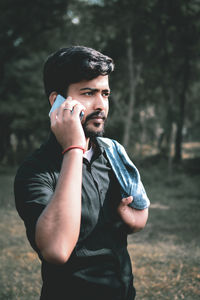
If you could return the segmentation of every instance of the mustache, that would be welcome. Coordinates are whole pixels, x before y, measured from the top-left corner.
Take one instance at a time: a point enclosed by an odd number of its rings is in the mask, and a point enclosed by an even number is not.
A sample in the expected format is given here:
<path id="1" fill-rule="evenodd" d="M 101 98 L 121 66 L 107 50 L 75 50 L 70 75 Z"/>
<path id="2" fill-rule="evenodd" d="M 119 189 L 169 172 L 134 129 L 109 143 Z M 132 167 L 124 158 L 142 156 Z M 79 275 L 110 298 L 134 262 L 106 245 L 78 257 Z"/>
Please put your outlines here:
<path id="1" fill-rule="evenodd" d="M 102 118 L 105 122 L 106 118 L 106 116 L 104 112 L 102 111 L 96 111 L 92 113 L 87 116 L 85 120 L 85 123 L 91 119 L 95 118 L 96 117 Z"/>

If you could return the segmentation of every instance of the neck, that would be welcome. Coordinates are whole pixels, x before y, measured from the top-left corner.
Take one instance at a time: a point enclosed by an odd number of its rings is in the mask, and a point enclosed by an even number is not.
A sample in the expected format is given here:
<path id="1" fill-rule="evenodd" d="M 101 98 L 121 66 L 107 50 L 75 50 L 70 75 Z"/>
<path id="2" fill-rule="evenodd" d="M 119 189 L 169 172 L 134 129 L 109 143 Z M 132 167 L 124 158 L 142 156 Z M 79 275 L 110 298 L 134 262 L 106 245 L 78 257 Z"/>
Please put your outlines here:
<path id="1" fill-rule="evenodd" d="M 86 151 L 89 150 L 90 142 L 90 138 L 86 138 Z"/>

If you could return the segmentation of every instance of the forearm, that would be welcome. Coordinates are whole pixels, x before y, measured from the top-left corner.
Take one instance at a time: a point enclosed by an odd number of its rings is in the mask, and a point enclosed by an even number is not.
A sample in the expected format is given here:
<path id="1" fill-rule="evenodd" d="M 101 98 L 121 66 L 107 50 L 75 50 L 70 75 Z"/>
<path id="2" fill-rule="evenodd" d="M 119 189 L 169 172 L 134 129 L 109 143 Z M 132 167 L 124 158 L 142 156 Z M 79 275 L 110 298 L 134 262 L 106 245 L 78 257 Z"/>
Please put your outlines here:
<path id="1" fill-rule="evenodd" d="M 81 214 L 81 197 L 82 175 L 82 151 L 78 149 L 70 151 L 64 155 L 61 171 L 53 197 L 39 218 L 36 227 L 36 243 L 43 257 L 48 261 L 55 263 L 63 263 L 67 261 L 77 242 L 80 230 Z"/>

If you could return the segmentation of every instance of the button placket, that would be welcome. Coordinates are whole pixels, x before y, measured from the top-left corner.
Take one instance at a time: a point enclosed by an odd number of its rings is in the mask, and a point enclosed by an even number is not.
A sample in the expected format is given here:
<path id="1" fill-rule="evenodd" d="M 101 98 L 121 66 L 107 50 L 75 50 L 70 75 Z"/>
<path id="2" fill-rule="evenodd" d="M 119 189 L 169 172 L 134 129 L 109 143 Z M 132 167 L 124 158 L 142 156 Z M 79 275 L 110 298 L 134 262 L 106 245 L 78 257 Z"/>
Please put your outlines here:
<path id="1" fill-rule="evenodd" d="M 103 197 L 102 199 L 103 190 L 101 185 L 99 181 L 98 182 L 98 177 L 95 171 L 95 169 L 91 164 L 91 175 L 92 177 L 98 192 L 99 197 L 99 201 L 101 208 L 103 205 Z"/>

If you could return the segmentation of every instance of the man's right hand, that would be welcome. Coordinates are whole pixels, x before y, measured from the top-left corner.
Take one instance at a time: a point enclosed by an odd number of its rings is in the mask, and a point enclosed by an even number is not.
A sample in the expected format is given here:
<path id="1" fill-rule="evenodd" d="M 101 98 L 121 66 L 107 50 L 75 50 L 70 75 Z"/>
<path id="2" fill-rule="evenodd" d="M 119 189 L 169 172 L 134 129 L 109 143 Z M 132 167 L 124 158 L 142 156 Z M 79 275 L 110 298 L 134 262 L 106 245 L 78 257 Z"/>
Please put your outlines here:
<path id="1" fill-rule="evenodd" d="M 51 123 L 51 129 L 54 134 L 55 135 L 58 142 L 61 146 L 63 150 L 73 145 L 77 145 L 82 147 L 85 148 L 86 146 L 86 140 L 82 125 L 81 123 L 80 116 L 81 111 L 85 111 L 85 107 L 79 102 L 76 100 L 71 100 L 73 99 L 69 96 L 63 103 L 60 107 L 52 112 L 50 117 Z"/>

